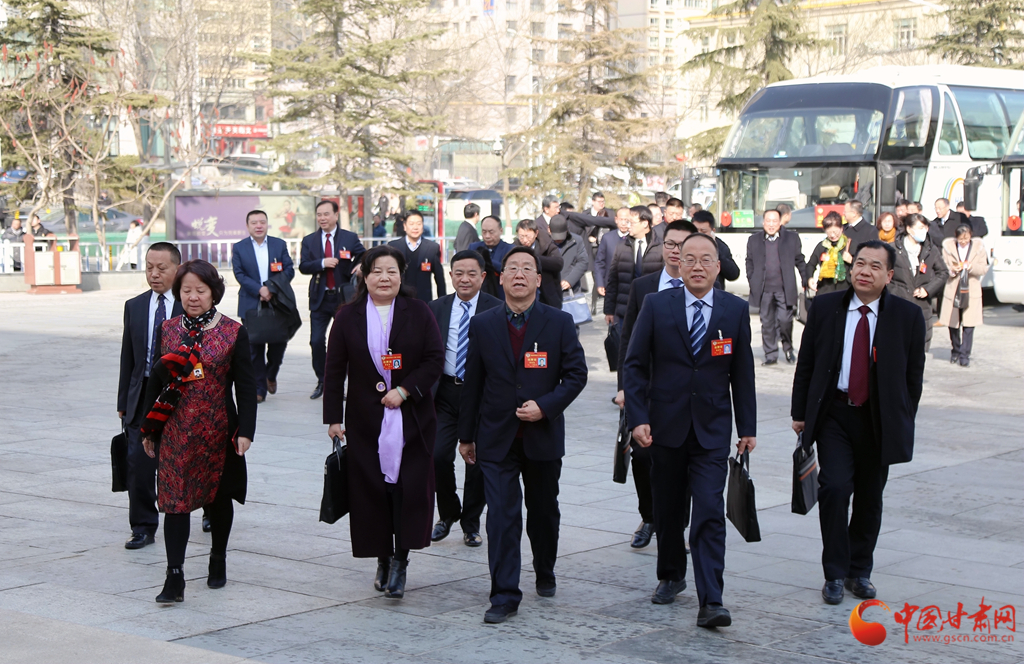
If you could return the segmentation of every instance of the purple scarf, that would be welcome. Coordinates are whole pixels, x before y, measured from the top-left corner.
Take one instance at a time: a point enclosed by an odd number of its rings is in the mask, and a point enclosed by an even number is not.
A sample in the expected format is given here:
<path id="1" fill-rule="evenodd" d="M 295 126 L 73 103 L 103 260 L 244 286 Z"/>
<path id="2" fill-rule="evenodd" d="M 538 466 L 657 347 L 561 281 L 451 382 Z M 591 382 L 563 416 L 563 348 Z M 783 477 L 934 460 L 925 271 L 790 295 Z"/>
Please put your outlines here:
<path id="1" fill-rule="evenodd" d="M 404 445 L 403 420 L 401 408 L 393 409 L 385 407 L 378 444 L 380 467 L 387 483 L 396 485 L 399 475 Z M 390 307 L 386 328 L 382 327 L 380 316 L 371 297 L 367 296 L 366 314 L 367 322 L 367 343 L 372 362 L 383 379 L 387 390 L 392 389 L 391 371 L 383 369 L 382 356 L 389 353 L 388 347 L 394 312 L 394 301 Z"/>

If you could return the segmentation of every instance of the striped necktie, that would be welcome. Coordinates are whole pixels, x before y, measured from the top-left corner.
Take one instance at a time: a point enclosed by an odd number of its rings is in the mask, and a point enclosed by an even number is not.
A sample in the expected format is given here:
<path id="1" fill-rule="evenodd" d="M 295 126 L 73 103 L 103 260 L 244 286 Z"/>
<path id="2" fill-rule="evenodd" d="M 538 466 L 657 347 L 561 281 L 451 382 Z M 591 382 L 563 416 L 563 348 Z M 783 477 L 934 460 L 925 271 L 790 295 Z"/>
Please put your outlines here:
<path id="1" fill-rule="evenodd" d="M 691 345 L 694 357 L 698 356 L 706 331 L 706 326 L 702 311 L 704 304 L 701 300 L 696 300 L 693 304 L 695 310 L 693 316 L 690 332 L 691 336 Z"/>
<path id="2" fill-rule="evenodd" d="M 669 282 L 673 289 L 681 287 L 683 283 L 681 279 L 675 278 L 677 279 L 670 279 Z"/>
<path id="3" fill-rule="evenodd" d="M 456 378 L 464 381 L 466 362 L 468 351 L 468 335 L 470 319 L 470 313 L 471 303 L 464 301 L 460 301 L 463 311 L 460 321 L 458 332 L 458 341 L 456 359 Z"/>
<path id="4" fill-rule="evenodd" d="M 166 318 L 165 295 L 161 294 L 158 298 L 157 307 L 155 312 L 153 330 L 150 353 L 146 369 L 146 375 L 149 375 L 157 361 L 161 357 L 162 331 L 162 325 Z"/>

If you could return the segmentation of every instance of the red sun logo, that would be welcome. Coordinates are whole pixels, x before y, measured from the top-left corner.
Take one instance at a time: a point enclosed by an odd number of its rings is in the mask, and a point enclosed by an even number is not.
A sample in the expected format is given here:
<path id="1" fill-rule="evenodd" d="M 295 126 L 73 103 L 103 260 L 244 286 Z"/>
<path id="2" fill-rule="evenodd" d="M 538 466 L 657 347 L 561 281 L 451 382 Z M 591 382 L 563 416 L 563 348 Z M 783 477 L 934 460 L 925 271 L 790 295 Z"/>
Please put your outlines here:
<path id="1" fill-rule="evenodd" d="M 872 599 L 859 603 L 852 611 L 849 618 L 849 626 L 854 637 L 860 642 L 870 646 L 876 646 L 882 643 L 888 635 L 885 628 L 881 623 L 865 621 L 862 616 L 865 610 L 873 606 L 880 606 L 887 611 L 891 611 L 885 603 L 877 599 Z"/>

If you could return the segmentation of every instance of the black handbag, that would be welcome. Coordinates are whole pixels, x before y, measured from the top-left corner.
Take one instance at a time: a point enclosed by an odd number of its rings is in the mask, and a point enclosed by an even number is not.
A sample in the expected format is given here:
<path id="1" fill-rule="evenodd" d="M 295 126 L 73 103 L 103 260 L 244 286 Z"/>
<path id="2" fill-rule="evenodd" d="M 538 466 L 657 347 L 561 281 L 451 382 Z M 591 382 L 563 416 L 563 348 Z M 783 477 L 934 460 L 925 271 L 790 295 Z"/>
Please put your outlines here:
<path id="1" fill-rule="evenodd" d="M 112 492 L 125 492 L 128 488 L 128 479 L 127 438 L 126 433 L 123 431 L 112 438 L 110 450 L 112 471 Z"/>
<path id="2" fill-rule="evenodd" d="M 742 456 L 730 457 L 728 461 L 729 465 L 727 504 L 727 517 L 747 542 L 757 542 L 761 540 L 756 510 L 754 485 L 749 473 L 749 452 L 745 451 Z"/>
<path id="3" fill-rule="evenodd" d="M 290 340 L 288 316 L 283 312 L 277 310 L 272 302 L 264 302 L 260 301 L 257 308 L 250 310 L 245 314 L 244 323 L 251 344 L 285 343 Z"/>
<path id="4" fill-rule="evenodd" d="M 609 365 L 609 371 L 616 372 L 618 367 L 618 361 L 620 341 L 620 333 L 619 326 L 615 324 L 608 325 L 608 332 L 604 342 L 605 351 Z"/>
<path id="5" fill-rule="evenodd" d="M 804 447 L 802 439 L 804 434 L 800 433 L 797 440 L 797 446 L 793 454 L 793 479 L 791 509 L 793 513 L 804 515 L 808 514 L 818 500 L 818 469 L 816 453 L 813 447 Z"/>
<path id="6" fill-rule="evenodd" d="M 320 509 L 319 520 L 332 525 L 349 512 L 348 485 L 348 470 L 347 445 L 343 445 L 340 438 L 335 436 L 333 440 L 333 452 L 326 457 L 324 469 L 324 490 Z"/>
<path id="7" fill-rule="evenodd" d="M 615 446 L 613 466 L 613 481 L 620 484 L 625 484 L 627 480 L 627 475 L 631 457 L 630 448 L 630 442 L 631 436 L 626 422 L 625 409 L 620 412 L 619 426 Z"/>
<path id="8" fill-rule="evenodd" d="M 953 308 L 960 310 L 968 308 L 970 303 L 970 298 L 969 275 L 966 265 L 960 273 L 956 292 L 953 299 Z"/>

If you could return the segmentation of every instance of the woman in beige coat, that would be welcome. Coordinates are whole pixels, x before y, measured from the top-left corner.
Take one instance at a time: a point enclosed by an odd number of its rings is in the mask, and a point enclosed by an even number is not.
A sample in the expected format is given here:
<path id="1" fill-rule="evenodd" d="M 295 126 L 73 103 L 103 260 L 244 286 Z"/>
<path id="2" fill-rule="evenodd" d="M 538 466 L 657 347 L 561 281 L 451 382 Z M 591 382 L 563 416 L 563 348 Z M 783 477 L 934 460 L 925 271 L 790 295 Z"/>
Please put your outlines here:
<path id="1" fill-rule="evenodd" d="M 940 315 L 941 324 L 948 326 L 952 348 L 950 363 L 969 367 L 974 328 L 983 324 L 981 279 L 988 270 L 987 251 L 981 239 L 972 238 L 972 231 L 970 225 L 962 224 L 955 229 L 955 237 L 945 239 L 942 244 L 942 256 L 949 270 L 949 278 L 945 286 L 943 304 Z"/>

